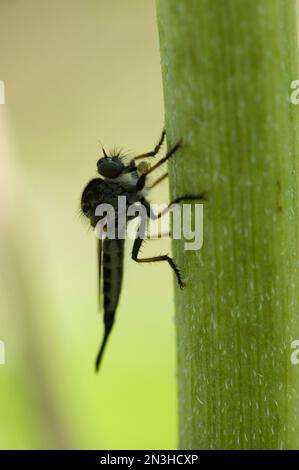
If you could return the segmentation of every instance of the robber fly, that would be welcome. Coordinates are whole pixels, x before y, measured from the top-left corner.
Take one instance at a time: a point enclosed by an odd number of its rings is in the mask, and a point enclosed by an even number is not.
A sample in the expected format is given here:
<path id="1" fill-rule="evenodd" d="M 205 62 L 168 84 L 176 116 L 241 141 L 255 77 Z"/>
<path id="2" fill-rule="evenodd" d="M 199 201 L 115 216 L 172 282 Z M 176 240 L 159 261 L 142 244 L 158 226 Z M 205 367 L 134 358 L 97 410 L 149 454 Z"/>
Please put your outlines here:
<path id="1" fill-rule="evenodd" d="M 122 155 L 115 152 L 108 156 L 103 148 L 103 155 L 97 162 L 97 169 L 102 178 L 96 178 L 91 180 L 84 189 L 81 200 L 81 209 L 83 213 L 89 220 L 92 228 L 96 227 L 100 217 L 96 215 L 96 208 L 102 204 L 111 204 L 116 212 L 119 195 L 125 197 L 127 207 L 137 202 L 144 207 L 148 218 L 160 218 L 164 212 L 154 215 L 146 196 L 146 190 L 154 187 L 167 177 L 167 172 L 148 186 L 147 181 L 148 176 L 174 155 L 181 145 L 180 141 L 167 152 L 165 156 L 152 166 L 146 163 L 144 159 L 150 157 L 155 157 L 162 147 L 165 137 L 165 131 L 163 131 L 160 139 L 154 150 L 134 157 L 126 164 Z M 101 279 L 103 276 L 104 337 L 96 361 L 96 371 L 98 371 L 108 338 L 112 329 L 121 291 L 123 274 L 124 239 L 117 238 L 117 231 L 115 238 L 98 239 L 98 254 L 99 288 Z M 138 233 L 133 244 L 132 259 L 138 263 L 161 262 L 167 262 L 174 272 L 178 283 L 181 288 L 184 286 L 180 272 L 172 258 L 166 254 L 154 257 L 140 258 L 139 253 L 144 238 L 143 234 Z M 193 196 L 185 196 L 175 200 L 172 204 L 184 199 L 198 199 Z M 135 163 L 141 160 L 140 164 Z"/>

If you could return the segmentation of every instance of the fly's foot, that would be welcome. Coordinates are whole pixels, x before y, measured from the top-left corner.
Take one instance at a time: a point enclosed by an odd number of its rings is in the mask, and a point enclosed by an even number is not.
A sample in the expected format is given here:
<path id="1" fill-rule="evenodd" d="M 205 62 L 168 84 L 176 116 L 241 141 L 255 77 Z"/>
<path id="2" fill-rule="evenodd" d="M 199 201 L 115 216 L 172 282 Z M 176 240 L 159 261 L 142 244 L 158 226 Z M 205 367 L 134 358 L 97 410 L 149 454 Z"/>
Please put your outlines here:
<path id="1" fill-rule="evenodd" d="M 179 203 L 183 201 L 193 201 L 191 200 L 198 201 L 206 202 L 208 201 L 207 192 L 203 192 L 197 195 L 186 195 L 178 197 L 173 201 L 172 202 L 171 204 Z"/>
<path id="2" fill-rule="evenodd" d="M 173 270 L 176 276 L 177 281 L 180 288 L 182 289 L 185 287 L 185 283 L 183 282 L 181 272 L 179 268 L 177 266 L 172 258 L 167 255 L 165 255 L 165 259 Z"/>

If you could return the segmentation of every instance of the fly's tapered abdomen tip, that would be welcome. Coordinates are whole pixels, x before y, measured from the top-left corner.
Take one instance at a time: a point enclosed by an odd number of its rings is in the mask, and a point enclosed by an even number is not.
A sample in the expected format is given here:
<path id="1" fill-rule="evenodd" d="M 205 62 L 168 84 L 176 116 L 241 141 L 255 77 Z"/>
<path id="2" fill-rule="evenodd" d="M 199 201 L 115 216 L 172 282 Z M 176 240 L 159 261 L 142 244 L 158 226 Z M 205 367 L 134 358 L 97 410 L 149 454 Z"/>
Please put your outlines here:
<path id="1" fill-rule="evenodd" d="M 100 364 L 100 360 L 99 362 L 97 357 L 95 364 L 95 372 L 98 373 L 99 372 Z"/>
<path id="2" fill-rule="evenodd" d="M 107 340 L 107 335 L 105 335 L 103 342 L 97 357 L 96 359 L 95 366 L 95 372 L 97 373 L 99 371 L 103 355 L 105 347 Z"/>
<path id="3" fill-rule="evenodd" d="M 98 373 L 99 371 L 102 360 L 103 355 L 106 342 L 105 340 L 105 344 L 103 341 L 103 343 L 96 359 L 95 366 L 95 372 Z"/>
<path id="4" fill-rule="evenodd" d="M 98 355 L 96 359 L 95 368 L 96 372 L 98 372 L 100 367 L 101 362 L 103 357 L 107 342 L 109 336 L 113 326 L 114 321 L 115 311 L 105 311 L 104 316 L 104 320 L 105 328 L 104 335 L 100 349 Z"/>

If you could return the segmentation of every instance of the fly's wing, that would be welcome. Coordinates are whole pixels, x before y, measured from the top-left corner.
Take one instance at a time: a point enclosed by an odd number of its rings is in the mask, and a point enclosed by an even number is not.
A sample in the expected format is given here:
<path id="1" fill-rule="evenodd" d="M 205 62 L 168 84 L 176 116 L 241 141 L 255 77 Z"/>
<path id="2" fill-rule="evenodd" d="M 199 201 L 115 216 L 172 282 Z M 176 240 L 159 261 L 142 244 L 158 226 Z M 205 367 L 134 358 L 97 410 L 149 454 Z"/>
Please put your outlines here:
<path id="1" fill-rule="evenodd" d="M 98 262 L 98 292 L 99 306 L 99 310 L 101 311 L 103 306 L 102 297 L 101 281 L 102 277 L 102 254 L 103 246 L 102 239 L 99 238 L 97 241 Z"/>

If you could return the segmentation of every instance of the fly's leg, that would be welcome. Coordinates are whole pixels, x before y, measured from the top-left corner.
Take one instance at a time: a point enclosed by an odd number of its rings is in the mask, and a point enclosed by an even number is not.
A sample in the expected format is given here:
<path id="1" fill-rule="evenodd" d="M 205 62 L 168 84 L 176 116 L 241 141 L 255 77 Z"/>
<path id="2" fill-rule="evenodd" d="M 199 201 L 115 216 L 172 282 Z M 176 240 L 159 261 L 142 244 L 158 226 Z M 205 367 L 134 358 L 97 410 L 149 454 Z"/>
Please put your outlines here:
<path id="1" fill-rule="evenodd" d="M 148 201 L 144 198 L 140 201 L 143 206 L 145 207 L 147 214 L 147 215 L 150 219 L 155 220 L 159 219 L 163 216 L 171 209 L 174 204 L 177 204 L 183 201 L 194 200 L 203 202 L 207 201 L 207 194 L 208 193 L 204 192 L 198 195 L 189 195 L 181 196 L 179 197 L 174 200 L 159 213 L 158 214 L 154 214 Z"/>
<path id="2" fill-rule="evenodd" d="M 209 199 L 207 199 L 207 194 L 208 193 L 204 192 L 198 195 L 186 195 L 178 197 L 174 200 L 172 202 L 170 205 L 170 206 L 174 204 L 179 203 L 183 201 L 194 200 L 198 201 L 205 202 Z"/>
<path id="3" fill-rule="evenodd" d="M 165 238 L 170 238 L 171 236 L 171 232 L 170 231 L 166 232 L 163 232 L 159 233 L 153 238 L 152 239 L 149 233 L 149 238 L 147 238 L 147 242 L 149 239 L 149 241 L 154 240 L 160 240 L 160 241 Z"/>
<path id="4" fill-rule="evenodd" d="M 175 146 L 168 151 L 164 157 L 140 176 L 136 184 L 136 188 L 138 191 L 143 189 L 145 184 L 146 178 L 147 176 L 162 165 L 171 158 L 182 145 L 182 141 L 179 141 Z"/>
<path id="5" fill-rule="evenodd" d="M 165 128 L 162 132 L 160 139 L 158 143 L 152 151 L 136 156 L 133 160 L 134 161 L 145 158 L 149 157 L 153 157 L 157 155 L 161 148 L 164 142 L 166 133 Z"/>
<path id="6" fill-rule="evenodd" d="M 166 173 L 163 175 L 155 181 L 149 186 L 148 185 L 148 189 L 153 189 L 155 187 L 161 182 L 168 177 L 168 173 Z"/>
<path id="7" fill-rule="evenodd" d="M 132 259 L 139 263 L 145 263 L 167 261 L 168 263 L 175 273 L 178 283 L 181 289 L 185 286 L 182 280 L 181 274 L 179 269 L 176 265 L 173 259 L 167 255 L 163 255 L 154 257 L 142 258 L 138 258 L 138 254 L 140 250 L 144 237 L 144 233 L 137 236 L 134 242 L 132 253 Z M 195 200 L 206 201 L 207 199 L 206 193 L 202 193 L 198 195 L 190 195 L 182 196 L 177 198 L 163 210 L 159 214 L 154 214 L 149 203 L 144 197 L 140 202 L 146 208 L 147 217 L 153 220 L 159 219 L 168 212 L 172 205 L 180 202 L 186 200 Z"/>
<path id="8" fill-rule="evenodd" d="M 173 270 L 176 276 L 177 281 L 181 290 L 184 286 L 184 284 L 182 280 L 181 274 L 178 268 L 172 258 L 168 255 L 163 255 L 152 257 L 142 258 L 138 258 L 138 256 L 143 240 L 144 239 L 139 237 L 138 235 L 134 242 L 133 246 L 132 255 L 132 259 L 138 263 L 164 262 L 168 262 L 169 265 Z"/>

